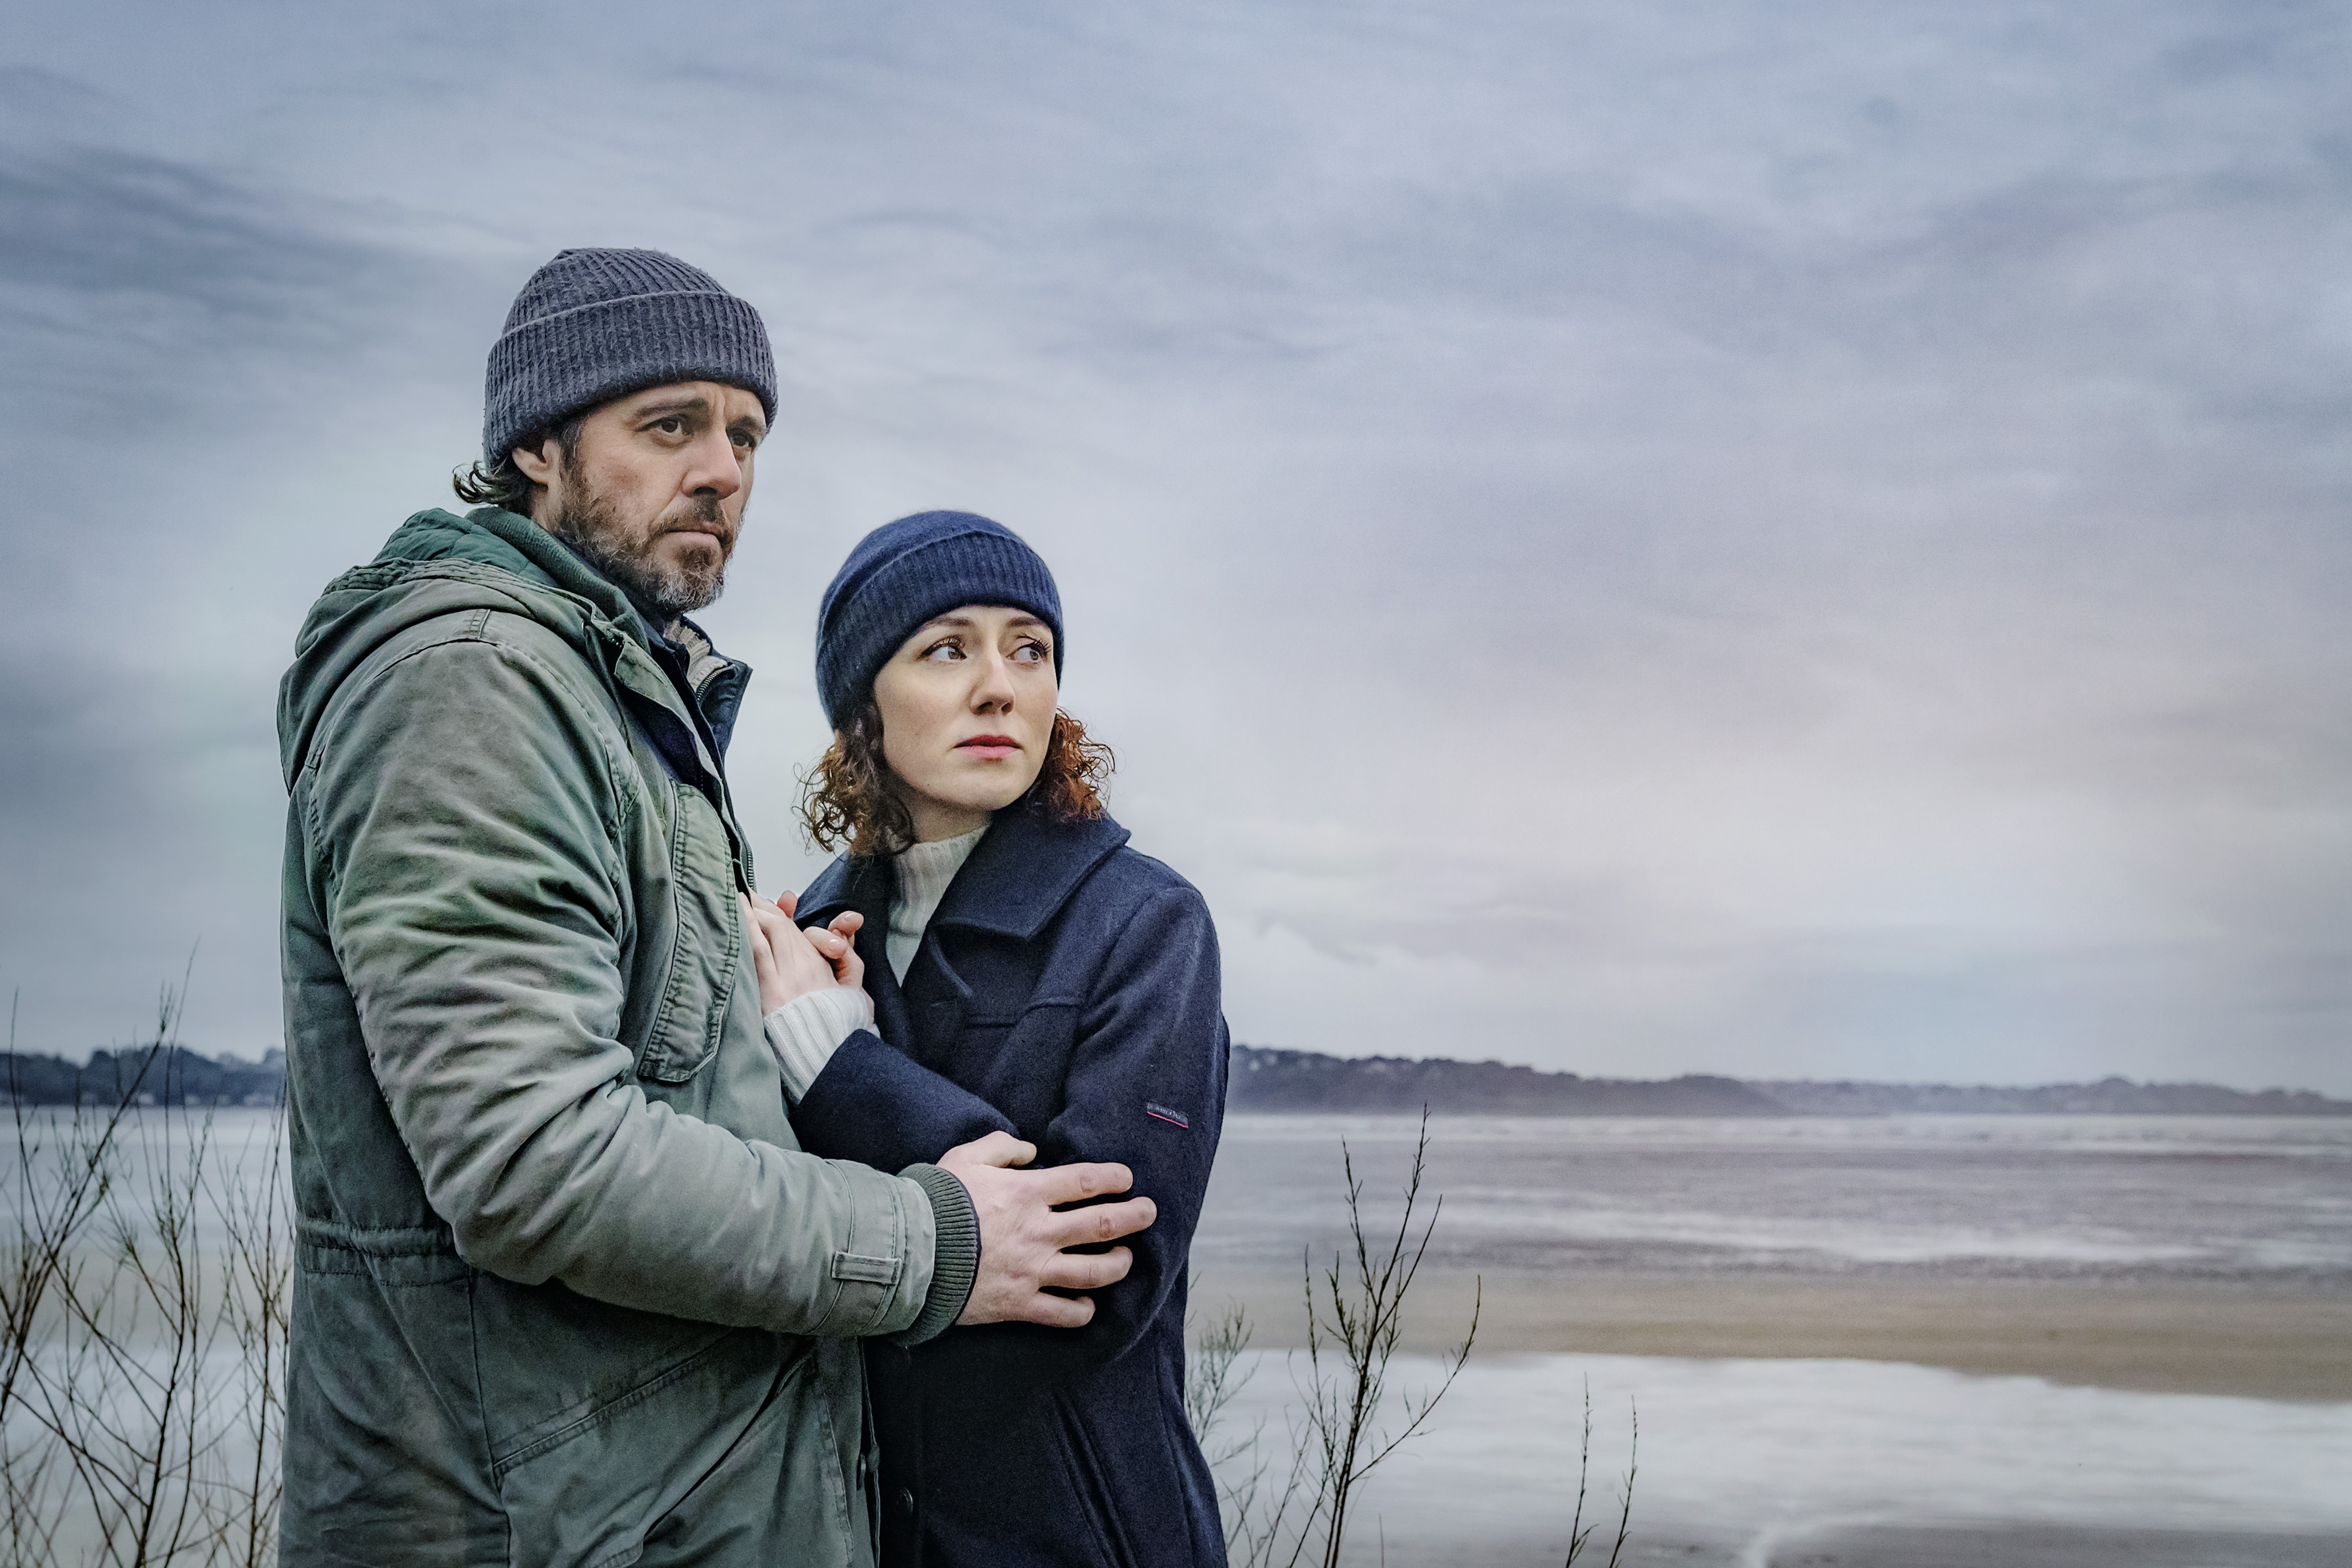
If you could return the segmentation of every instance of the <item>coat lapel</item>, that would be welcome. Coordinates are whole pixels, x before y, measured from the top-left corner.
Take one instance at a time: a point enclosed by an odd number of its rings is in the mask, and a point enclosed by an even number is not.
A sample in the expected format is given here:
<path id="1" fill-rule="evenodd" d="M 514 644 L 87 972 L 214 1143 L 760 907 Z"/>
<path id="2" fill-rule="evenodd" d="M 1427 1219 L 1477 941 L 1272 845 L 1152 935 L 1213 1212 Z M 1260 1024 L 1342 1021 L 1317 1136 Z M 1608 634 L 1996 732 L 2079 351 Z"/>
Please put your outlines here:
<path id="1" fill-rule="evenodd" d="M 1024 941 L 1034 939 L 1095 867 L 1127 842 L 1129 833 L 1108 817 L 1075 823 L 1055 823 L 1018 807 L 1000 811 L 948 889 L 933 916 L 926 940 L 929 946 L 936 934 L 960 928 Z"/>
<path id="2" fill-rule="evenodd" d="M 999 812 L 943 895 L 902 987 L 889 968 L 887 949 L 889 905 L 895 890 L 895 866 L 884 858 L 841 855 L 806 889 L 794 919 L 803 925 L 822 924 L 852 908 L 866 916 L 856 943 L 881 1039 L 919 1061 L 932 1062 L 951 1047 L 971 1006 L 971 988 L 957 971 L 953 956 L 961 933 L 1026 942 L 1035 939 L 1093 870 L 1129 841 L 1128 831 L 1108 817 L 1086 823 L 1052 823 L 1017 807 Z"/>

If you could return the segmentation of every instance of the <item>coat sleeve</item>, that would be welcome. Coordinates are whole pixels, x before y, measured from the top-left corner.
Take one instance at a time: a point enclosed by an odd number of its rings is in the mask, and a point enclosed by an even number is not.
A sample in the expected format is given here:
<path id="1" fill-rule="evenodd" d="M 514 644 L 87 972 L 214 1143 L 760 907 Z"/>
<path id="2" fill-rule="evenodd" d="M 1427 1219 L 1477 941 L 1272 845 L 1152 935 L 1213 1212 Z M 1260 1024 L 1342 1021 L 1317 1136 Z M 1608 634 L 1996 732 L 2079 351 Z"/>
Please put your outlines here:
<path id="1" fill-rule="evenodd" d="M 883 1169 L 897 1169 L 938 1157 L 950 1149 L 999 1130 L 1018 1137 L 1016 1125 L 993 1105 L 884 1043 L 872 1030 L 859 1030 L 843 1042 L 793 1110 L 793 1129 L 806 1149 L 831 1158 L 857 1161 Z"/>
<path id="2" fill-rule="evenodd" d="M 333 716 L 296 792 L 312 845 L 313 884 L 387 1107 L 436 1209 L 467 1262 L 527 1285 L 553 1280 L 605 1301 L 705 1321 L 831 1336 L 906 1332 L 924 1311 L 940 1237 L 927 1170 L 908 1179 L 751 1141 L 647 1098 L 634 1081 L 632 1051 L 617 1036 L 625 998 L 621 964 L 635 910 L 619 828 L 635 803 L 620 781 L 621 740 L 583 676 L 532 644 L 480 638 L 432 643 L 376 676 Z M 835 1272 L 846 1253 L 870 1281 L 877 1254 L 895 1260 L 886 1290 L 845 1290 Z"/>
<path id="3" fill-rule="evenodd" d="M 1040 1139 L 1039 1166 L 1067 1166 L 1079 1161 L 1117 1161 L 1136 1174 L 1135 1189 L 1160 1210 L 1150 1229 L 1118 1242 L 1135 1252 L 1126 1279 L 1094 1293 L 1094 1319 L 1077 1331 L 1009 1325 L 1006 1351 L 1047 1377 L 1125 1355 L 1180 1295 L 1225 1115 L 1225 1029 L 1214 927 L 1202 896 L 1186 883 L 1152 894 L 1126 921 L 1080 1014 L 1063 1107 Z"/>
<path id="4" fill-rule="evenodd" d="M 1041 1137 L 1040 1166 L 1100 1161 L 1124 1163 L 1134 1172 L 1133 1192 L 1154 1199 L 1158 1218 L 1145 1232 L 1123 1239 L 1135 1259 L 1128 1278 L 1094 1294 L 1097 1311 L 1088 1326 L 1075 1332 L 1040 1332 L 1024 1336 L 1029 1356 L 1054 1367 L 1107 1362 L 1130 1349 L 1166 1309 L 1187 1276 L 1189 1257 L 1222 1128 L 1229 1042 L 1222 1010 L 1219 953 L 1210 914 L 1197 890 L 1181 883 L 1156 892 L 1137 908 L 1116 939 L 1081 1015 L 1063 1108 Z"/>
<path id="5" fill-rule="evenodd" d="M 1134 909 L 1113 945 L 1078 1020 L 1062 1109 L 1041 1134 L 1037 1167 L 1096 1161 L 1125 1163 L 1135 1175 L 1131 1192 L 1153 1198 L 1158 1218 L 1147 1231 L 1123 1239 L 1135 1259 L 1127 1279 L 1094 1295 L 1097 1315 L 1077 1332 L 1014 1324 L 981 1331 L 1007 1336 L 1007 1351 L 1045 1369 L 1109 1361 L 1137 1343 L 1183 1280 L 1222 1126 L 1229 1043 L 1222 1009 L 1219 952 L 1210 915 L 1197 890 L 1181 883 L 1156 892 Z M 991 1130 L 1018 1131 L 994 1106 L 862 1031 L 845 1043 L 795 1112 L 795 1130 L 813 1151 L 887 1165 L 931 1157 Z"/>

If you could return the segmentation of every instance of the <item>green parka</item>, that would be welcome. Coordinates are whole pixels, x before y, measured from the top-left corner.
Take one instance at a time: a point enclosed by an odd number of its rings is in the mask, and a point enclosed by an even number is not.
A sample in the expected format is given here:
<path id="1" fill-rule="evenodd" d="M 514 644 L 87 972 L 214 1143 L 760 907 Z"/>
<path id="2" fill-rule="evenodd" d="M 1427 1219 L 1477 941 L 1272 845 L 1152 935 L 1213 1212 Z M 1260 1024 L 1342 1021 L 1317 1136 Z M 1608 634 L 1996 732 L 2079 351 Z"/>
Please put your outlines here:
<path id="1" fill-rule="evenodd" d="M 874 1476 L 856 1335 L 925 1339 L 954 1320 L 969 1291 L 978 1243 L 968 1197 L 951 1175 L 923 1165 L 898 1176 L 799 1153 L 763 1033 L 737 898 L 752 867 L 732 813 L 709 719 L 729 720 L 744 670 L 704 651 L 675 681 L 625 596 L 525 517 L 491 508 L 412 517 L 374 561 L 331 582 L 310 614 L 281 690 L 279 727 L 289 804 L 282 926 L 292 1169 L 300 1228 L 289 1375 L 282 1561 L 290 1564 L 869 1563 Z"/>

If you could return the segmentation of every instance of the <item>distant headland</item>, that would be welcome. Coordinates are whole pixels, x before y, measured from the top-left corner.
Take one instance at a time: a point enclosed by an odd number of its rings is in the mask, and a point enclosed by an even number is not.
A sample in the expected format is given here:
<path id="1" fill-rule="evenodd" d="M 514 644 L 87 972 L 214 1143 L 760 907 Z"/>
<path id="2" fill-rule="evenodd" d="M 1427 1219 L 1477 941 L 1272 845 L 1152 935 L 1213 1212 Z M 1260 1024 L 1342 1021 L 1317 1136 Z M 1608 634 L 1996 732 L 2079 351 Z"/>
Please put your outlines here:
<path id="1" fill-rule="evenodd" d="M 2200 1083 L 2140 1083 L 2116 1076 L 2095 1082 L 2024 1087 L 1743 1080 L 1695 1074 L 1663 1080 L 1603 1079 L 1487 1061 L 1377 1057 L 1349 1059 L 1312 1052 L 1236 1045 L 1233 1051 L 1228 1105 L 1231 1110 L 1301 1113 L 1414 1112 L 1425 1105 L 1433 1113 L 1576 1116 L 1742 1116 L 2011 1113 L 2352 1115 L 2352 1102 L 2329 1099 L 2310 1092 L 2273 1089 L 2253 1092 Z"/>
<path id="2" fill-rule="evenodd" d="M 2269 1089 L 2256 1093 L 2201 1083 L 2142 1083 L 2114 1076 L 2095 1082 L 2021 1087 L 1801 1081 L 1747 1081 L 1699 1073 L 1656 1081 L 1595 1078 L 1490 1061 L 1380 1057 L 1354 1058 L 1236 1044 L 1233 1049 L 1228 1106 L 1234 1111 L 1296 1113 L 1413 1113 L 1538 1116 L 1748 1116 L 1987 1113 L 2352 1115 L 2352 1103 L 2305 1091 Z M 183 1048 L 97 1052 L 83 1065 L 53 1056 L 0 1052 L 0 1103 L 37 1105 L 120 1103 L 226 1107 L 273 1106 L 284 1092 L 285 1054 L 273 1048 L 257 1061 L 209 1058 Z"/>

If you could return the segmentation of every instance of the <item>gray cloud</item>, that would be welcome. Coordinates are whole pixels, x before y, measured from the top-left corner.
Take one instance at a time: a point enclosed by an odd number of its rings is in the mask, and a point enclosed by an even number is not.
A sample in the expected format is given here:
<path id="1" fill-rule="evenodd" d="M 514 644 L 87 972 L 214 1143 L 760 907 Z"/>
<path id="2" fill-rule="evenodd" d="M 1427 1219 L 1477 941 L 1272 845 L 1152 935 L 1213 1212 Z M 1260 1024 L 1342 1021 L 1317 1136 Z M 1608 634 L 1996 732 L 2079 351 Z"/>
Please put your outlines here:
<path id="1" fill-rule="evenodd" d="M 79 148 L 0 168 L 0 281 L 102 296 L 131 292 L 183 301 L 209 314 L 229 316 L 238 329 L 287 315 L 292 294 L 373 286 L 374 256 L 357 246 L 331 240 L 247 192 L 194 168 L 102 148 Z"/>
<path id="2" fill-rule="evenodd" d="M 0 350 L 10 356 L 1 647 L 0 853 L 26 897 L 0 952 L 52 1039 L 107 1039 L 201 936 L 200 1010 L 241 1051 L 269 1028 L 276 820 L 268 690 L 308 594 L 445 486 L 474 437 L 480 358 L 514 286 L 562 244 L 661 244 L 709 267 L 765 309 L 788 393 L 719 632 L 761 667 L 735 768 L 771 875 L 806 874 L 789 825 L 790 770 L 822 741 L 804 676 L 814 588 L 864 528 L 920 505 L 972 505 L 1022 527 L 1057 564 L 1072 614 L 1071 699 L 1124 758 L 1115 808 L 1218 909 L 1236 1030 L 1268 1044 L 1495 1055 L 1581 1070 L 2038 1078 L 2117 1071 L 2349 1090 L 2342 659 L 2352 402 L 2352 118 L 2341 101 L 2352 28 L 2332 6 L 1766 7 L 1727 0 L 1680 13 L 1238 5 L 1118 16 L 1066 5 L 761 14 L 714 37 L 620 5 L 342 17 L 268 5 L 233 37 L 137 4 L 36 18 L 0 84 Z M 127 444 L 92 413 L 126 394 L 142 426 Z"/>
<path id="3" fill-rule="evenodd" d="M 468 263 L 431 254 L 397 238 L 399 214 L 238 182 L 183 162 L 96 145 L 16 148 L 0 154 L 0 307 L 13 317 L 12 335 L 47 375 L 85 386 L 135 376 L 142 398 L 194 403 L 187 382 L 203 382 L 202 397 L 218 400 L 222 374 L 263 366 L 276 377 L 362 358 L 379 371 L 437 337 L 448 299 L 468 293 Z"/>

